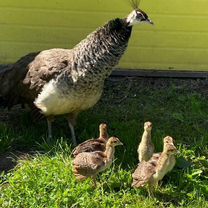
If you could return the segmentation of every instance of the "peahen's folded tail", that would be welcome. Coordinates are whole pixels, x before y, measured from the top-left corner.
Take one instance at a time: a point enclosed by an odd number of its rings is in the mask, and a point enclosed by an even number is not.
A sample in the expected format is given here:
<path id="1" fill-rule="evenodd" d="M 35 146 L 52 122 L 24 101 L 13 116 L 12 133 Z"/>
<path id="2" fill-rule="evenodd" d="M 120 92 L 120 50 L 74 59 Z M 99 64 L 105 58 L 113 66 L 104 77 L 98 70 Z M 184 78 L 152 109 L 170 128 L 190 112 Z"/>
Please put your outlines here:
<path id="1" fill-rule="evenodd" d="M 13 99 L 11 94 L 11 97 L 10 95 L 11 89 L 14 87 L 13 76 L 14 78 L 13 65 L 11 64 L 9 65 L 5 65 L 0 67 L 0 107 L 10 107 L 10 99 Z"/>
<path id="2" fill-rule="evenodd" d="M 16 104 L 21 104 L 20 99 L 20 94 L 18 91 L 18 87 L 21 82 L 24 78 L 26 74 L 28 69 L 28 65 L 34 58 L 34 52 L 23 57 L 13 64 L 3 65 L 5 66 L 0 67 L 0 106 L 7 107 L 11 107 Z"/>
<path id="3" fill-rule="evenodd" d="M 9 102 L 7 96 L 10 90 L 10 86 L 12 85 L 10 80 L 9 77 L 10 72 L 12 69 L 12 65 L 4 65 L 0 67 L 0 107 L 8 107 Z"/>
<path id="4" fill-rule="evenodd" d="M 6 66 L 2 66 L 0 69 L 0 99 L 1 97 L 0 102 L 1 104 L 3 101 L 3 96 L 4 96 L 8 93 L 9 89 L 10 81 L 9 76 L 10 72 L 12 69 L 12 65 L 4 65 Z"/>

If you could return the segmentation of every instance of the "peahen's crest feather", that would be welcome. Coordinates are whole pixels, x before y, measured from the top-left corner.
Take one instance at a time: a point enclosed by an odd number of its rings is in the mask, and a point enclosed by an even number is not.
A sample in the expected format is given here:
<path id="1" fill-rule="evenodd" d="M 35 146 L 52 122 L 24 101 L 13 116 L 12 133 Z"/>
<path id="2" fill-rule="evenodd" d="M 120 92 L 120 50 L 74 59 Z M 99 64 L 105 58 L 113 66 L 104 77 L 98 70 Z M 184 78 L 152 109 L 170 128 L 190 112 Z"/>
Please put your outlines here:
<path id="1" fill-rule="evenodd" d="M 133 9 L 135 10 L 139 8 L 139 5 L 141 0 L 130 0 L 130 3 Z"/>

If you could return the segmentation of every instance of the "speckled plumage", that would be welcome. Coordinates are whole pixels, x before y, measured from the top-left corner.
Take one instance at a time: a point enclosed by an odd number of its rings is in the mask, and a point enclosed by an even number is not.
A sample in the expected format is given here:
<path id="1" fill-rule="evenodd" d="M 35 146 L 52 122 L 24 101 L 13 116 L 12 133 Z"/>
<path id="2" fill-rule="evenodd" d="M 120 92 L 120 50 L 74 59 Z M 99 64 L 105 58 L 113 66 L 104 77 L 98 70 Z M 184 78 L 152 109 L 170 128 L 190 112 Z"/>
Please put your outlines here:
<path id="1" fill-rule="evenodd" d="M 127 46 L 132 27 L 127 27 L 122 19 L 116 19 L 111 21 L 91 34 L 77 45 L 74 49 L 54 49 L 46 50 L 36 54 L 37 53 L 30 54 L 22 58 L 16 63 L 10 66 L 7 70 L 0 72 L 0 80 L 3 80 L 0 84 L 0 97 L 2 97 L 7 106 L 11 107 L 16 104 L 23 103 L 27 103 L 31 107 L 38 107 L 45 116 L 50 117 L 58 115 L 64 115 L 69 114 L 73 119 L 80 112 L 89 108 L 96 104 L 101 96 L 105 79 L 110 75 L 112 69 L 119 61 Z"/>
<path id="2" fill-rule="evenodd" d="M 4 76 L 4 71 L 0 75 L 5 77 L 3 81 L 7 93 L 0 93 L 10 98 L 10 104 L 13 99 L 15 105 L 21 100 L 30 104 L 31 106 L 33 103 L 46 115 L 59 115 L 74 112 L 79 112 L 93 106 L 99 99 L 102 93 L 105 78 L 109 76 L 113 67 L 118 63 L 126 48 L 131 32 L 131 27 L 125 27 L 123 19 L 116 19 L 111 21 L 91 34 L 72 49 L 52 49 L 43 51 L 37 54 L 33 53 L 22 58 L 12 66 L 10 66 L 10 71 L 15 75 L 10 78 L 15 82 L 15 86 L 11 86 L 10 82 L 6 79 L 10 76 Z"/>

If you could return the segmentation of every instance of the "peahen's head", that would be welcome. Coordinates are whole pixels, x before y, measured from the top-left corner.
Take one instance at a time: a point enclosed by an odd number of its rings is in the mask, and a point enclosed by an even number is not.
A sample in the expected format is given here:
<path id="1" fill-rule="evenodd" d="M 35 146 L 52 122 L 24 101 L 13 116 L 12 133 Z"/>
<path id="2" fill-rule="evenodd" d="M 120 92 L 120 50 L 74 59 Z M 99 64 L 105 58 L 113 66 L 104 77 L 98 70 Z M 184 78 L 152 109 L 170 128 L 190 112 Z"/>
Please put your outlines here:
<path id="1" fill-rule="evenodd" d="M 152 24 L 154 23 L 150 20 L 152 19 L 149 19 L 147 14 L 143 11 L 141 9 L 137 8 L 138 9 L 135 9 L 127 16 L 126 21 L 128 25 L 128 26 L 132 26 L 138 24 L 145 23 Z"/>
<path id="2" fill-rule="evenodd" d="M 128 25 L 128 26 L 132 26 L 136 24 L 146 23 L 151 24 L 153 24 L 153 22 L 149 19 L 147 14 L 143 11 L 140 8 L 139 10 L 139 5 L 141 0 L 130 0 L 130 3 L 133 9 L 133 11 L 127 16 L 126 21 Z"/>

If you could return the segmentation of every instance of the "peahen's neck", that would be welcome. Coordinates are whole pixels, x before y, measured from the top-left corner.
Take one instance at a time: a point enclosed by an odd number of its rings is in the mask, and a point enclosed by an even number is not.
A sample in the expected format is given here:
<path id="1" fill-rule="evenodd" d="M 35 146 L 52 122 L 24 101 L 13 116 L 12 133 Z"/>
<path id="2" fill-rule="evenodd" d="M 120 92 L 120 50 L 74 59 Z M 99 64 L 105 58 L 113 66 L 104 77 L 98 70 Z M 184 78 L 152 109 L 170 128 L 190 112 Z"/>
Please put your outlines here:
<path id="1" fill-rule="evenodd" d="M 78 69 L 83 71 L 90 76 L 90 74 L 97 74 L 97 77 L 104 77 L 109 76 L 111 72 L 113 67 L 118 64 L 121 57 L 124 53 L 127 47 L 130 36 L 131 35 L 132 27 L 128 27 L 124 19 L 116 19 L 108 22 L 107 24 L 88 35 L 88 36 L 77 45 L 76 45 L 74 49 L 75 53 L 75 62 Z"/>

